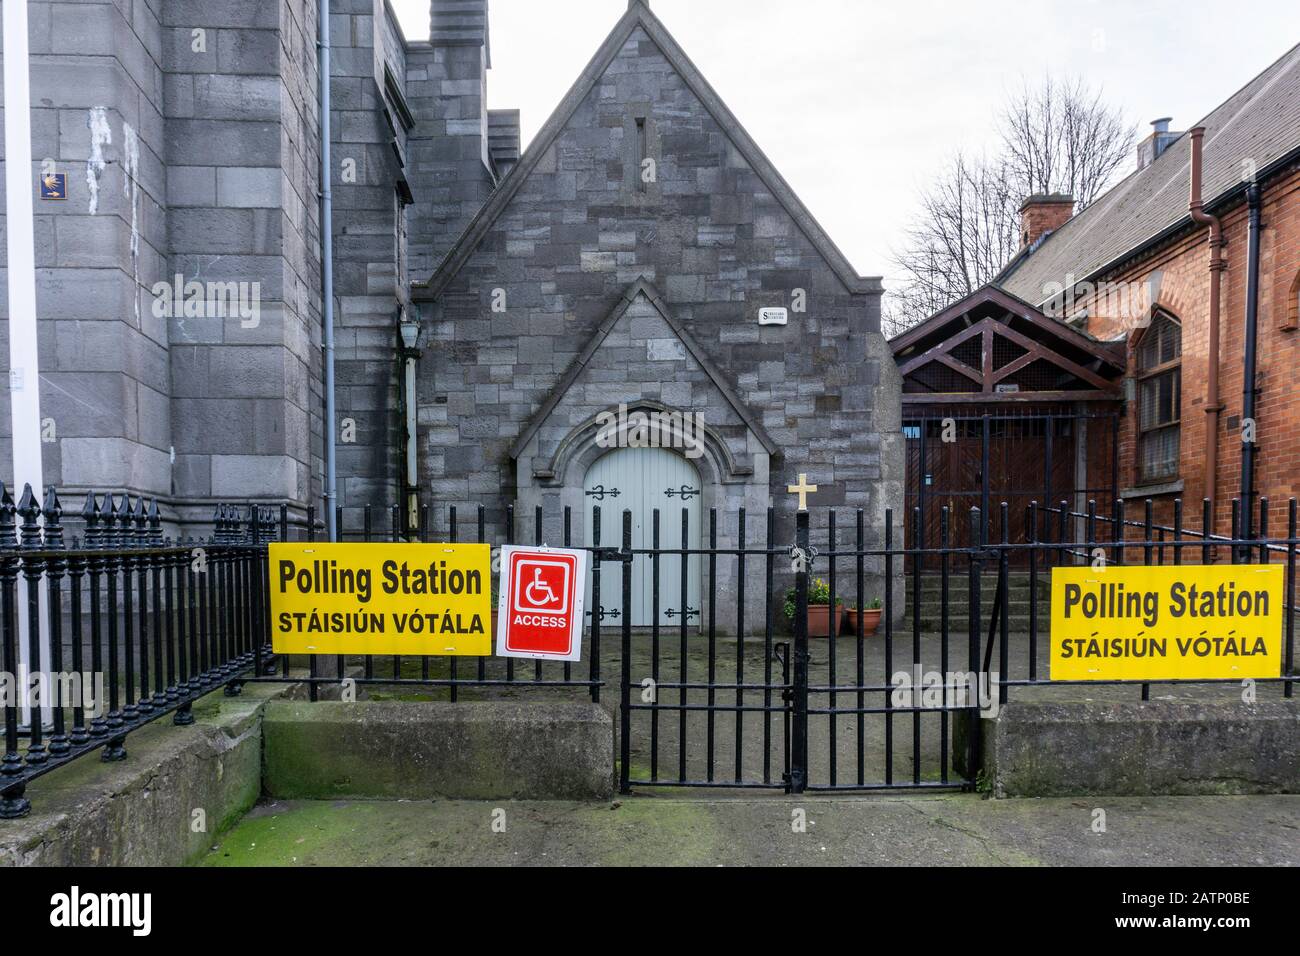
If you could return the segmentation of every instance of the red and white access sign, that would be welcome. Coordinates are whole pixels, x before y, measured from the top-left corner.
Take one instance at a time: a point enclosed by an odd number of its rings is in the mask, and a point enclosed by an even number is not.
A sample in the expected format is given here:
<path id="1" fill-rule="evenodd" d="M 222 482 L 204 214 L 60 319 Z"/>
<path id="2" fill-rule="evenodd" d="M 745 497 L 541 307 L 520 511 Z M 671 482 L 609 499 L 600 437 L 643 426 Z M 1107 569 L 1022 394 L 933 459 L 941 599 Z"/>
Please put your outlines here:
<path id="1" fill-rule="evenodd" d="M 496 652 L 498 656 L 578 661 L 581 655 L 587 552 L 580 550 L 533 547 L 503 546 L 501 550 L 501 585 L 499 590 Z"/>

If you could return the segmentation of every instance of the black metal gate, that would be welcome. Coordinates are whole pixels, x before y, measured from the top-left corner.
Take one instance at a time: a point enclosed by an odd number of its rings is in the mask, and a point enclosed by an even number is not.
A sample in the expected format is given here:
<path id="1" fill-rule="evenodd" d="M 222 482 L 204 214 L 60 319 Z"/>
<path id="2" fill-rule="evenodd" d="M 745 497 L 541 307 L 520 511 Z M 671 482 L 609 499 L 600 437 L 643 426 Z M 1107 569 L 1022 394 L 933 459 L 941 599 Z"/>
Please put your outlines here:
<path id="1" fill-rule="evenodd" d="M 976 787 L 981 760 L 977 720 L 1007 702 L 1010 687 L 1050 686 L 1048 629 L 1050 568 L 1093 559 L 1102 550 L 1114 564 L 1276 562 L 1286 568 L 1285 644 L 1281 673 L 1258 684 L 1281 684 L 1284 697 L 1293 694 L 1297 509 L 1294 498 L 1286 504 L 1286 538 L 1269 537 L 1270 502 L 1258 501 L 1257 535 L 1241 536 L 1243 506 L 1232 502 L 1232 536 L 1214 536 L 1184 524 L 1181 501 L 1174 501 L 1172 525 L 1155 524 L 1152 501 L 1145 501 L 1141 520 L 1129 520 L 1123 500 L 1115 500 L 1105 515 L 1091 499 L 1082 512 L 1030 502 L 1018 513 L 1001 501 L 988 522 L 980 508 L 938 510 L 934 547 L 901 547 L 894 514 L 888 510 L 878 540 L 869 540 L 862 510 L 854 512 L 852 529 L 841 530 L 834 510 L 817 513 L 826 523 L 813 531 L 807 511 L 796 514 L 791 536 L 783 541 L 769 509 L 764 546 L 748 546 L 743 512 L 736 547 L 717 547 L 717 513 L 709 512 L 708 544 L 695 553 L 684 547 L 647 552 L 655 568 L 664 555 L 702 554 L 706 562 L 707 624 L 702 634 L 637 633 L 623 621 L 620 690 L 620 787 L 625 792 L 651 786 L 769 788 L 795 792 Z M 764 576 L 761 608 L 748 608 L 745 581 L 756 564 Z M 624 561 L 623 587 L 630 587 L 630 547 L 625 516 L 623 548 L 602 556 Z M 716 588 L 719 562 L 734 562 L 734 595 Z M 1090 687 L 1130 684 L 1143 700 L 1150 698 L 1149 681 L 1090 681 Z M 785 582 L 793 584 L 784 603 L 792 634 L 784 638 L 777 596 Z M 730 599 L 734 638 L 719 634 L 720 611 Z M 878 594 L 881 614 L 874 634 L 862 613 Z M 857 615 L 818 612 L 818 602 L 833 610 L 841 601 Z M 748 610 L 760 613 L 758 634 L 746 626 Z M 1202 502 L 1202 529 L 1209 526 L 1210 502 Z"/>
<path id="2" fill-rule="evenodd" d="M 698 633 L 691 627 L 638 629 L 621 622 L 619 785 L 624 792 L 649 787 L 765 788 L 791 791 L 972 787 L 975 754 L 952 756 L 959 715 L 977 709 L 979 699 L 959 687 L 965 675 L 978 675 L 982 614 L 979 593 L 983 555 L 947 546 L 933 549 L 941 574 L 932 582 L 942 603 L 938 626 L 931 630 L 921 614 L 920 596 L 930 581 L 913 574 L 913 609 L 897 622 L 908 587 L 903 581 L 904 551 L 890 511 L 883 529 L 871 538 L 862 510 L 852 513 L 852 527 L 844 530 L 835 511 L 820 512 L 824 525 L 812 531 L 809 512 L 799 512 L 783 541 L 770 508 L 762 545 L 749 544 L 750 523 L 741 511 L 735 546 L 719 547 L 716 512 L 709 512 L 705 543 L 698 551 L 683 547 L 633 550 L 625 512 L 622 548 L 596 551 L 602 561 L 622 560 L 624 592 L 632 587 L 631 557 L 644 554 L 651 564 L 654 602 L 676 600 L 683 583 L 660 577 L 660 562 L 698 553 L 705 563 L 706 620 Z M 949 604 L 950 575 L 974 574 L 965 591 L 973 596 L 968 605 Z M 925 701 L 908 689 L 929 684 L 933 693 Z M 879 610 L 878 630 L 869 623 L 869 610 Z M 762 587 L 750 587 L 753 574 L 762 574 Z M 717 585 L 722 576 L 732 583 L 725 591 Z"/>

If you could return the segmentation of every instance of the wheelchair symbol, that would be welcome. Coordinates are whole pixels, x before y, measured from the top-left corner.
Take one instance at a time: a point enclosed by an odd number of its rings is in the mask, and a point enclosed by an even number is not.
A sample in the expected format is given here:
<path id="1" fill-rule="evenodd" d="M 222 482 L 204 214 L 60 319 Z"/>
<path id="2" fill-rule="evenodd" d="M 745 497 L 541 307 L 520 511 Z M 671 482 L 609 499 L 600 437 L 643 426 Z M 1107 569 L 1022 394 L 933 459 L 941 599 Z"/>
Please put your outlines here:
<path id="1" fill-rule="evenodd" d="M 542 571 L 541 567 L 535 567 L 533 580 L 527 586 L 525 590 L 525 598 L 531 606 L 540 607 L 561 602 L 561 596 L 554 593 L 549 583 L 542 580 L 541 575 Z M 544 601 L 535 596 L 535 593 L 544 593 L 546 596 Z"/>
<path id="2" fill-rule="evenodd" d="M 571 600 L 571 582 L 574 570 L 570 559 L 544 560 L 529 557 L 513 563 L 513 608 L 524 611 L 539 611 L 551 614 L 568 614 Z"/>

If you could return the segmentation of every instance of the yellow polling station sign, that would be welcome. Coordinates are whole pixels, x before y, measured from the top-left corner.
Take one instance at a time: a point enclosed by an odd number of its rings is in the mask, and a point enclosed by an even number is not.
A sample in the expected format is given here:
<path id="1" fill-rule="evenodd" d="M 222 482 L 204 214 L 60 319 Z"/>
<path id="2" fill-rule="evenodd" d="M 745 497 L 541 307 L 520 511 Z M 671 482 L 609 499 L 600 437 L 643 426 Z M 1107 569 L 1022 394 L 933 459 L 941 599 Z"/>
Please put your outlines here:
<path id="1" fill-rule="evenodd" d="M 1054 680 L 1086 680 L 1243 679 L 1281 676 L 1284 605 L 1284 570 L 1281 565 L 1171 566 L 1110 566 L 1054 567 L 1051 580 L 1050 676 Z"/>
<path id="2" fill-rule="evenodd" d="M 295 542 L 269 544 L 269 577 L 273 651 L 288 654 L 463 655 L 491 655 L 491 563 L 489 544 L 327 543 Z"/>

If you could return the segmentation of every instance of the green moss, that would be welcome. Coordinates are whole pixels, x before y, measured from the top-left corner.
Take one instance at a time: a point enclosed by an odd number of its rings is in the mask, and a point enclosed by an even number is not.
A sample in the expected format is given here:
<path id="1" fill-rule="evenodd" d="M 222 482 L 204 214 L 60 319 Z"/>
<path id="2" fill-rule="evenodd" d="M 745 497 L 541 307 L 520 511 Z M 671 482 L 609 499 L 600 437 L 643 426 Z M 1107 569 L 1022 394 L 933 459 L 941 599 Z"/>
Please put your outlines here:
<path id="1" fill-rule="evenodd" d="M 669 799 L 633 799 L 614 808 L 609 804 L 523 804 L 506 801 L 372 802 L 310 801 L 277 803 L 256 808 L 219 842 L 199 863 L 205 866 L 407 865 L 513 865 L 522 860 L 611 865 L 703 865 L 714 861 L 727 848 L 707 803 Z M 505 832 L 492 829 L 496 819 L 504 820 Z"/>
<path id="2" fill-rule="evenodd" d="M 651 769 L 649 764 L 633 760 L 629 762 L 629 780 L 634 783 L 636 781 L 647 781 L 651 779 Z M 615 773 L 618 774 L 621 766 L 621 760 L 615 759 Z"/>
<path id="3" fill-rule="evenodd" d="M 379 691 L 368 693 L 367 699 L 373 701 L 422 702 L 446 701 L 449 695 L 431 691 L 391 692 Z"/>
<path id="4" fill-rule="evenodd" d="M 688 866 L 713 865 L 727 845 L 707 802 L 673 799 L 633 799 L 622 802 L 616 811 L 602 807 L 583 811 L 582 825 L 591 833 L 592 847 L 598 852 L 598 864 L 609 866 Z M 653 838 L 645 839 L 648 832 Z"/>
<path id="5" fill-rule="evenodd" d="M 328 803 L 310 804 L 285 815 L 273 812 L 262 812 L 249 815 L 232 831 L 220 839 L 215 849 L 201 861 L 204 866 L 284 866 L 295 865 L 317 855 L 332 843 L 339 847 L 340 838 L 357 827 L 359 806 L 338 807 Z"/>

